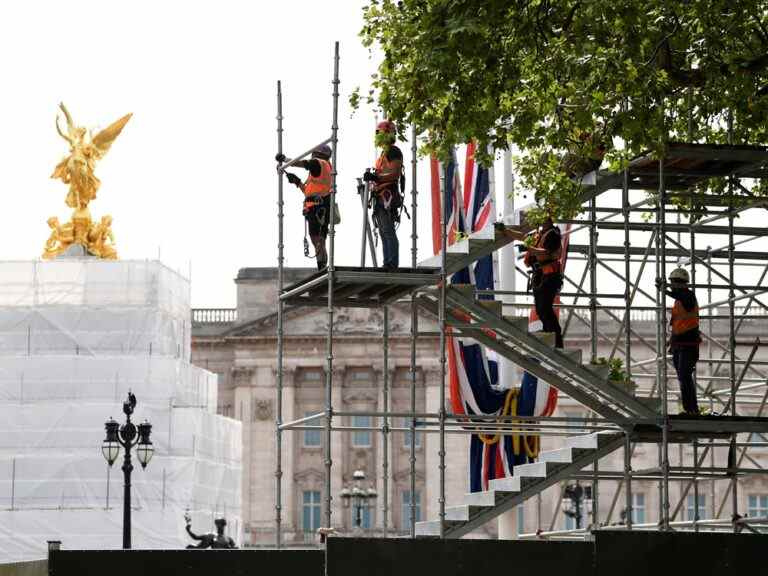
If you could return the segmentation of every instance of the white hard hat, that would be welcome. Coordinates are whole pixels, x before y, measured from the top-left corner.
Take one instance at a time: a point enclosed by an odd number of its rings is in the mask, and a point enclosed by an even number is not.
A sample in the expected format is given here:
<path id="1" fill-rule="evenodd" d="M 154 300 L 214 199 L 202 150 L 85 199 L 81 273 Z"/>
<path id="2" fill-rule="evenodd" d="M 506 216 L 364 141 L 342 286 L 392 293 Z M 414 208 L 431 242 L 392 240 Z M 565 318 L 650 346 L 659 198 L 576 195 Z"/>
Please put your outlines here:
<path id="1" fill-rule="evenodd" d="M 689 283 L 690 279 L 689 274 L 687 270 L 683 268 L 677 268 L 670 273 L 669 278 L 670 282 L 678 282 Z"/>

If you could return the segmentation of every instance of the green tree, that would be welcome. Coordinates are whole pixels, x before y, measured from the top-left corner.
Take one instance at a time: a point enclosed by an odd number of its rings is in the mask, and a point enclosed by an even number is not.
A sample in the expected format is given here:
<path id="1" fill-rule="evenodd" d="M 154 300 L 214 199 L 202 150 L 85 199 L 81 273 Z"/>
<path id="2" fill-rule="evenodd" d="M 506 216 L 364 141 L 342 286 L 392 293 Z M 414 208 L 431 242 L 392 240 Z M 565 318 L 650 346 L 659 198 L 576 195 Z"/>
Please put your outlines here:
<path id="1" fill-rule="evenodd" d="M 539 204 L 564 217 L 579 212 L 579 187 L 570 176 L 588 171 L 603 159 L 616 169 L 626 159 L 648 149 L 661 152 L 667 140 L 727 143 L 732 124 L 732 143 L 763 144 L 768 138 L 768 0 L 400 0 L 371 0 L 364 10 L 363 43 L 381 49 L 384 57 L 372 81 L 372 96 L 393 120 L 418 126 L 428 151 L 443 154 L 453 146 L 475 139 L 481 148 L 503 149 L 512 143 L 519 151 L 516 160 L 524 185 L 535 190 Z"/>

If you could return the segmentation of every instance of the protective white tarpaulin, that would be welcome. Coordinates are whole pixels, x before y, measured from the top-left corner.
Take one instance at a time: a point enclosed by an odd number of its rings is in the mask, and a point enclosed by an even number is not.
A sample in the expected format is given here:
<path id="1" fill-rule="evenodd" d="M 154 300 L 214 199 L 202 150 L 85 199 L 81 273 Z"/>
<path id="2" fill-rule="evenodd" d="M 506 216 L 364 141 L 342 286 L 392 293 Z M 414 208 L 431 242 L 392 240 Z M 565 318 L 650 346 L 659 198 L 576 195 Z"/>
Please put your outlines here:
<path id="1" fill-rule="evenodd" d="M 157 261 L 115 262 L 85 259 L 46 262 L 0 262 L 0 563 L 45 557 L 47 540 L 62 540 L 64 548 L 118 548 L 122 546 L 123 453 L 110 469 L 101 453 L 105 421 L 111 417 L 123 424 L 122 404 L 129 390 L 138 397 L 133 422 L 151 421 L 155 456 L 144 470 L 133 453 L 132 533 L 134 548 L 182 548 L 190 541 L 184 530 L 184 512 L 190 511 L 196 533 L 212 531 L 214 516 L 226 516 L 229 534 L 239 543 L 241 526 L 241 423 L 216 414 L 217 375 L 189 364 L 190 336 L 189 283 Z"/>
<path id="2" fill-rule="evenodd" d="M 67 354 L 76 355 L 121 354 L 156 354 L 189 358 L 191 337 L 190 327 L 189 285 L 187 280 L 156 261 L 100 261 L 92 259 L 57 260 L 47 262 L 0 262 L 0 355 L 29 354 Z"/>

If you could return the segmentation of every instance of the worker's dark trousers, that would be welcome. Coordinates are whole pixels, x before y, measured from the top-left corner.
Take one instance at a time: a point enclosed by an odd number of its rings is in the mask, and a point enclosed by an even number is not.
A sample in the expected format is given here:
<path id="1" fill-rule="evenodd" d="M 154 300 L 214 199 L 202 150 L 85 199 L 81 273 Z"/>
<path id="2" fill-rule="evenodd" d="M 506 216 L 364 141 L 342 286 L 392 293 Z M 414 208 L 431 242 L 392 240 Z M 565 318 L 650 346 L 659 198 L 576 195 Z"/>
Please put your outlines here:
<path id="1" fill-rule="evenodd" d="M 382 241 L 383 261 L 383 267 L 388 268 L 397 268 L 399 265 L 399 242 L 396 234 L 395 225 L 391 210 L 386 208 L 379 202 L 377 202 L 374 209 L 374 219 L 378 226 L 379 233 Z"/>
<path id="2" fill-rule="evenodd" d="M 543 332 L 555 332 L 556 348 L 563 348 L 563 341 L 562 332 L 559 321 L 554 309 L 554 301 L 562 285 L 562 276 L 558 273 L 544 275 L 540 285 L 533 287 L 533 292 L 536 312 L 543 325 Z"/>
<path id="3" fill-rule="evenodd" d="M 697 344 L 692 346 L 682 346 L 672 350 L 672 354 L 673 364 L 676 370 L 680 386 L 683 408 L 686 412 L 693 413 L 698 413 L 698 408 L 694 378 L 696 366 L 699 356 L 699 348 Z"/>

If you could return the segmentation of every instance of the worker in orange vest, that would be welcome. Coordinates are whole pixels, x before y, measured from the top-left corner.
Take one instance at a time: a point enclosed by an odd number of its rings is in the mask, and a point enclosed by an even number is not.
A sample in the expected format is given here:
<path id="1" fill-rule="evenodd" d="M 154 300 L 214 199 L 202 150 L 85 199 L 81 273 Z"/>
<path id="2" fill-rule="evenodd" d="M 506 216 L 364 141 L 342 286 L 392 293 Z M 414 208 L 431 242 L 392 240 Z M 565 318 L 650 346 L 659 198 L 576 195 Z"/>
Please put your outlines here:
<path id="1" fill-rule="evenodd" d="M 326 239 L 328 234 L 331 207 L 332 167 L 330 160 L 332 153 L 331 148 L 327 145 L 323 144 L 314 149 L 309 160 L 298 161 L 294 166 L 307 170 L 309 175 L 304 182 L 294 174 L 285 172 L 288 182 L 296 186 L 304 193 L 303 212 L 305 219 L 305 256 L 309 252 L 306 237 L 307 228 L 315 253 L 316 261 L 318 270 L 323 270 L 327 265 Z M 275 159 L 279 162 L 284 162 L 287 158 L 282 154 L 278 154 Z"/>
<path id="2" fill-rule="evenodd" d="M 525 248 L 524 262 L 530 269 L 529 281 L 534 298 L 536 312 L 542 323 L 543 332 L 550 332 L 555 334 L 555 348 L 563 348 L 563 340 L 561 327 L 554 309 L 554 300 L 562 287 L 563 281 L 561 267 L 562 240 L 560 229 L 555 226 L 551 217 L 547 218 L 533 236 L 533 242 Z"/>
<path id="3" fill-rule="evenodd" d="M 699 355 L 699 347 L 701 340 L 699 328 L 699 308 L 695 293 L 688 287 L 689 275 L 685 269 L 677 268 L 670 273 L 668 288 L 666 294 L 675 300 L 671 313 L 670 322 L 671 334 L 669 344 L 680 387 L 684 413 L 688 415 L 699 415 L 694 377 Z"/>
<path id="4" fill-rule="evenodd" d="M 399 244 L 396 232 L 403 204 L 401 188 L 403 178 L 403 153 L 395 144 L 396 138 L 396 128 L 393 122 L 386 120 L 377 124 L 375 139 L 376 147 L 381 149 L 381 153 L 376 162 L 374 171 L 366 170 L 363 179 L 372 183 L 371 203 L 373 207 L 373 223 L 378 230 L 382 240 L 383 262 L 383 269 L 396 269 L 399 265 Z"/>

